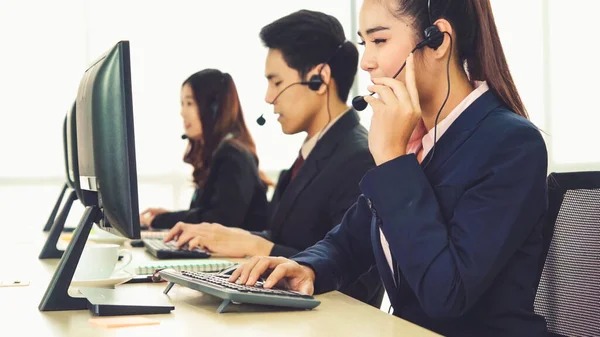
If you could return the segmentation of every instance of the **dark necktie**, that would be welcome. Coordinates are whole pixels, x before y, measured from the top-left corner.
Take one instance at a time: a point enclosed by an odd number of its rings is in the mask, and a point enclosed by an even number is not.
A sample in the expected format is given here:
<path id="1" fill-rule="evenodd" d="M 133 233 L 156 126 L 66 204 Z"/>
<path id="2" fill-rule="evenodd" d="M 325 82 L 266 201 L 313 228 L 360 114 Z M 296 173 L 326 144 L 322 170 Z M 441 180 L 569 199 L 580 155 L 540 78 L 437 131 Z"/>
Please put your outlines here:
<path id="1" fill-rule="evenodd" d="M 303 158 L 301 153 L 300 152 L 292 167 L 291 179 L 295 179 L 294 178 L 297 174 L 300 168 L 303 164 L 304 162 L 304 158 Z"/>

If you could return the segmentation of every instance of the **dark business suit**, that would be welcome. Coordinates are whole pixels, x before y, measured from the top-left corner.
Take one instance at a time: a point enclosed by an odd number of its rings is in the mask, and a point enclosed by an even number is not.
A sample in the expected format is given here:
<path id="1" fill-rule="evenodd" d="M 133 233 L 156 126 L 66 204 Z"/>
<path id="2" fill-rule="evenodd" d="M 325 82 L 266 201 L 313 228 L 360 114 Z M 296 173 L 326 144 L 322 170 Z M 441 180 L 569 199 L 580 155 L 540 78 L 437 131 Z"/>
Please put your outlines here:
<path id="1" fill-rule="evenodd" d="M 344 114 L 321 138 L 305 160 L 295 177 L 291 179 L 291 170 L 284 171 L 281 175 L 270 205 L 270 232 L 265 236 L 275 244 L 270 255 L 289 257 L 300 251 L 309 247 L 325 237 L 326 233 L 339 224 L 344 214 L 360 194 L 358 183 L 364 174 L 375 165 L 368 148 L 368 137 L 366 129 L 360 124 L 358 114 L 353 109 Z M 376 268 L 373 268 L 356 282 L 342 287 L 341 291 L 364 302 L 380 307 L 384 290 Z"/>
<path id="2" fill-rule="evenodd" d="M 251 153 L 229 139 L 222 142 L 215 152 L 208 177 L 203 187 L 196 190 L 192 199 L 189 210 L 167 213 L 156 216 L 151 225 L 155 228 L 170 228 L 180 221 L 191 223 L 212 222 L 219 223 L 225 226 L 242 228 L 248 230 L 257 231 L 265 229 L 268 222 L 268 203 L 266 197 L 266 187 L 259 176 L 258 165 L 257 161 Z"/>
<path id="3" fill-rule="evenodd" d="M 332 230 L 323 241 L 294 257 L 299 263 L 311 266 L 316 274 L 315 290 L 320 293 L 336 289 L 373 265 L 377 265 L 394 308 L 394 314 L 445 336 L 544 336 L 546 331 L 545 320 L 533 312 L 534 288 L 542 245 L 542 220 L 547 208 L 546 193 L 547 151 L 540 133 L 531 123 L 505 108 L 489 90 L 463 112 L 438 141 L 433 156 L 429 153 L 423 160 L 424 168 L 418 162 L 415 155 L 404 155 L 367 172 L 360 185 L 363 194 L 345 216 L 340 226 Z M 397 266 L 395 279 L 383 253 L 379 232 L 380 227 L 389 243 L 392 256 Z"/>

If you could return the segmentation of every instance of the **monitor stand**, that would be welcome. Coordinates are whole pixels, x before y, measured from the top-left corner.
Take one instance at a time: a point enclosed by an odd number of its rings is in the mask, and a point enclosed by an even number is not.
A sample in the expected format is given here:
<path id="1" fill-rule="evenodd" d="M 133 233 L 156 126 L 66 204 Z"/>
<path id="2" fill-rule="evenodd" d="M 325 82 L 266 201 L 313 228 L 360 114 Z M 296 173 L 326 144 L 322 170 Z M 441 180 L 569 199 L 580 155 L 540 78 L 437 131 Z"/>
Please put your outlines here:
<path id="1" fill-rule="evenodd" d="M 89 288 L 80 288 L 79 291 L 88 300 L 88 308 L 93 315 L 100 316 L 140 315 L 143 314 L 167 314 L 175 308 L 168 303 L 168 298 L 150 293 L 145 289 L 140 293 L 135 293 L 126 287 L 122 287 L 117 289 Z M 127 301 L 127 306 L 123 303 Z"/>
<path id="2" fill-rule="evenodd" d="M 157 314 L 168 313 L 175 308 L 170 305 L 140 305 L 135 303 L 129 304 L 123 304 L 113 300 L 105 303 L 95 299 L 102 299 L 111 298 L 110 294 L 115 291 L 112 289 L 95 289 L 89 301 L 86 297 L 71 297 L 68 292 L 72 279 L 90 232 L 94 223 L 99 221 L 102 216 L 102 211 L 96 206 L 91 206 L 86 208 L 81 220 L 74 233 L 73 237 L 60 261 L 58 266 L 38 307 L 39 311 L 51 311 L 82 310 L 89 309 L 94 315 L 124 315 Z M 81 291 L 84 296 L 86 291 Z M 104 291 L 104 295 L 100 293 Z"/>
<path id="3" fill-rule="evenodd" d="M 56 202 L 44 227 L 43 228 L 43 232 L 49 232 L 51 228 L 55 221 L 55 218 L 58 212 L 61 203 L 65 193 L 69 185 L 65 183 L 62 188 L 57 201 Z"/>
<path id="4" fill-rule="evenodd" d="M 65 223 L 71 208 L 74 201 L 78 199 L 75 190 L 71 190 L 67 200 L 66 201 L 64 206 L 58 216 L 55 220 L 50 232 L 42 249 L 39 256 L 39 260 L 40 259 L 62 258 L 64 251 L 58 249 L 57 244 L 61 234 L 63 231 Z M 59 198 L 59 200 L 63 198 Z"/>

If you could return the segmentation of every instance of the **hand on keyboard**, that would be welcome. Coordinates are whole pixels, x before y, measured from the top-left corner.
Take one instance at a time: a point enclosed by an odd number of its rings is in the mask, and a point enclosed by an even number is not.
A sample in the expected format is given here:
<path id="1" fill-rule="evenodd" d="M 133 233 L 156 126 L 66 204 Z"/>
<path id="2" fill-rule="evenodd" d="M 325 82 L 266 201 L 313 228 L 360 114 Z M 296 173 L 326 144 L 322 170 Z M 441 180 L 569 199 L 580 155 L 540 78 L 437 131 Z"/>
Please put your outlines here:
<path id="1" fill-rule="evenodd" d="M 250 261 L 239 266 L 232 274 L 228 280 L 237 284 L 244 284 L 249 286 L 253 286 L 257 283 L 261 276 L 271 270 L 272 271 L 262 286 L 269 290 L 279 284 L 281 287 L 309 295 L 314 294 L 314 285 L 315 275 L 313 270 L 309 267 L 303 266 L 292 260 L 280 257 L 253 257 Z"/>
<path id="2" fill-rule="evenodd" d="M 178 247 L 182 246 L 186 243 L 193 247 L 199 246 L 215 254 L 230 257 L 238 257 L 268 255 L 274 244 L 259 236 L 253 234 L 243 229 L 227 227 L 214 223 L 188 224 L 180 222 L 173 227 L 165 238 L 165 243 L 174 240 Z"/>
<path id="3" fill-rule="evenodd" d="M 177 247 L 176 243 L 172 241 L 168 242 L 165 242 L 164 244 L 167 248 L 177 250 L 202 250 L 198 247 L 193 247 L 193 249 L 190 249 L 189 245 L 187 244 L 182 245 L 184 246 L 178 247 Z"/>
<path id="4" fill-rule="evenodd" d="M 174 242 L 168 242 L 166 243 L 161 240 L 157 239 L 147 239 L 143 241 L 147 251 L 151 254 L 160 259 L 165 258 L 207 258 L 211 256 L 209 252 L 203 250 L 197 247 L 193 249 L 184 246 L 182 247 L 177 247 Z"/>
<path id="5" fill-rule="evenodd" d="M 160 280 L 168 280 L 169 284 L 163 293 L 168 294 L 173 285 L 177 284 L 205 293 L 221 298 L 223 301 L 217 310 L 218 313 L 225 312 L 225 308 L 233 303 L 243 303 L 286 307 L 304 309 L 313 309 L 321 303 L 312 296 L 295 291 L 278 288 L 266 288 L 259 280 L 252 286 L 245 285 L 229 282 L 227 276 L 213 273 L 185 271 L 185 270 L 179 272 L 168 268 L 158 272 Z"/>
<path id="6" fill-rule="evenodd" d="M 217 274 L 197 272 L 182 271 L 181 275 L 192 278 L 199 281 L 221 286 L 223 287 L 241 292 L 246 292 L 258 294 L 278 295 L 302 298 L 312 298 L 312 296 L 293 291 L 282 289 L 272 289 L 264 288 L 262 282 L 258 281 L 252 286 L 235 284 L 230 282 L 225 278 L 221 277 Z"/>

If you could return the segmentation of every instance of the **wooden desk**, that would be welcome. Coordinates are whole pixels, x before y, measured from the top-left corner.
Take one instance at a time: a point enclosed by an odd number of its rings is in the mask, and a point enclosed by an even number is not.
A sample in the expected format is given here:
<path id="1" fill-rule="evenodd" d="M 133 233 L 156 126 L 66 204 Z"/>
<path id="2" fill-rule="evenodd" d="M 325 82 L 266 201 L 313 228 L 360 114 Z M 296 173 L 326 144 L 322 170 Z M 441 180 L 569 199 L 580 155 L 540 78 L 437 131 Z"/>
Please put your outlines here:
<path id="1" fill-rule="evenodd" d="M 168 293 L 169 302 L 176 307 L 170 314 L 146 316 L 161 322 L 153 326 L 106 329 L 89 325 L 88 319 L 94 316 L 88 311 L 39 312 L 38 305 L 59 260 L 38 260 L 37 256 L 42 244 L 43 237 L 37 242 L 28 242 L 0 247 L 4 271 L 0 272 L 0 279 L 10 276 L 31 282 L 27 287 L 0 287 L 0 322 L 4 332 L 17 331 L 18 335 L 55 336 L 82 336 L 86 337 L 103 336 L 195 336 L 328 336 L 439 336 L 431 332 L 406 321 L 387 314 L 336 291 L 316 296 L 322 303 L 312 311 L 266 311 L 256 306 L 239 306 L 244 312 L 215 313 L 221 300 L 177 285 Z M 117 287 L 116 291 L 124 292 L 129 296 L 164 297 L 165 283 L 148 284 L 126 284 Z M 134 262 L 152 259 L 142 248 L 132 248 Z"/>

